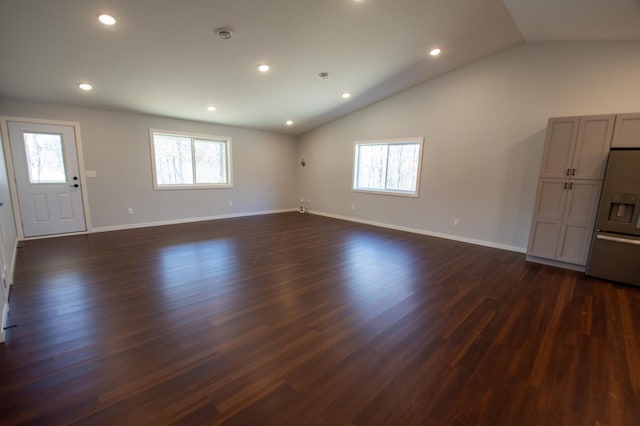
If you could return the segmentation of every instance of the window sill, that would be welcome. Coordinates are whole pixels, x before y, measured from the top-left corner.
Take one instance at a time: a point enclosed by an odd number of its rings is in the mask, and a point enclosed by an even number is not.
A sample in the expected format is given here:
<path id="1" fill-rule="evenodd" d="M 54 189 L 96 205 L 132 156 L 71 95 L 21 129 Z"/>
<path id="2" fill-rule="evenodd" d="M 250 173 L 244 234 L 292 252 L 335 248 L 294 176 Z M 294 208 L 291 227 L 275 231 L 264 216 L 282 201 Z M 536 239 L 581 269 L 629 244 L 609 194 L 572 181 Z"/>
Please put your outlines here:
<path id="1" fill-rule="evenodd" d="M 418 193 L 414 193 L 394 191 L 369 190 L 363 189 L 352 189 L 352 192 L 381 195 L 386 195 L 403 197 L 414 198 L 418 198 Z"/>
<path id="2" fill-rule="evenodd" d="M 223 185 L 170 185 L 154 186 L 154 190 L 160 191 L 171 190 L 188 190 L 211 189 L 228 189 L 233 188 L 233 184 L 225 184 Z"/>

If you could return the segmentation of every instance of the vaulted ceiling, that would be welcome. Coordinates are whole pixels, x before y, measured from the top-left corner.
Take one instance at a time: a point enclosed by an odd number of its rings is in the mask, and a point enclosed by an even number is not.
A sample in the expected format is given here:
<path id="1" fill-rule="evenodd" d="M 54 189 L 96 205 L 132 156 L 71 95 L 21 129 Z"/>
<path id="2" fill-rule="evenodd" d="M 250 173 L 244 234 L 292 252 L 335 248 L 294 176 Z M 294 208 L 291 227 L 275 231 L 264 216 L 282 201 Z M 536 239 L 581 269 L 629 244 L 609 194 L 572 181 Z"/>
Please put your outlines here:
<path id="1" fill-rule="evenodd" d="M 640 1 L 634 0 L 237 0 L 0 0 L 0 97 L 5 98 L 132 111 L 295 134 L 299 134 L 427 80 L 524 41 L 595 40 L 640 40 Z M 113 15 L 117 21 L 114 26 L 105 26 L 96 19 L 101 12 Z M 224 41 L 215 34 L 220 27 L 232 31 L 232 37 Z M 94 88 L 86 93 L 77 88 L 79 83 L 89 82 Z M 256 67 L 268 63 L 270 70 L 262 74 Z M 439 57 L 428 54 L 434 48 L 442 49 Z"/>

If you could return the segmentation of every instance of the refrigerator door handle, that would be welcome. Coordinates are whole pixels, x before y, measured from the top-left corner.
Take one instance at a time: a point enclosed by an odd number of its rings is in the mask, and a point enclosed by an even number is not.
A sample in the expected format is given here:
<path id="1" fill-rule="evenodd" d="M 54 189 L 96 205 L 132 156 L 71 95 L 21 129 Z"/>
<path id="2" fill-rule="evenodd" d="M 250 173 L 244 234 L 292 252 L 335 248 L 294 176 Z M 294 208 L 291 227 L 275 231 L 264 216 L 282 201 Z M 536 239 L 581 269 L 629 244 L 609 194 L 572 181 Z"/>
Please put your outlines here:
<path id="1" fill-rule="evenodd" d="M 598 239 L 604 240 L 621 243 L 635 245 L 640 245 L 640 240 L 627 239 L 598 234 L 596 237 Z"/>

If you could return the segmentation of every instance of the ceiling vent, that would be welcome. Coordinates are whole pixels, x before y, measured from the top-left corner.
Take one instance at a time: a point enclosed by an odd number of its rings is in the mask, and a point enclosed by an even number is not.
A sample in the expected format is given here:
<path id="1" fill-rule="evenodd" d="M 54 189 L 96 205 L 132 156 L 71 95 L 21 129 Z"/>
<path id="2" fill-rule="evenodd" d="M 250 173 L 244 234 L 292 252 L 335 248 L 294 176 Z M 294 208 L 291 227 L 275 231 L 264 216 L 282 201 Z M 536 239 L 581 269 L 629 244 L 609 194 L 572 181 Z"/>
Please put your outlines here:
<path id="1" fill-rule="evenodd" d="M 232 34 L 231 30 L 224 28 L 218 28 L 220 29 L 216 29 L 215 32 L 218 37 L 223 40 L 227 40 L 232 38 L 233 34 Z"/>

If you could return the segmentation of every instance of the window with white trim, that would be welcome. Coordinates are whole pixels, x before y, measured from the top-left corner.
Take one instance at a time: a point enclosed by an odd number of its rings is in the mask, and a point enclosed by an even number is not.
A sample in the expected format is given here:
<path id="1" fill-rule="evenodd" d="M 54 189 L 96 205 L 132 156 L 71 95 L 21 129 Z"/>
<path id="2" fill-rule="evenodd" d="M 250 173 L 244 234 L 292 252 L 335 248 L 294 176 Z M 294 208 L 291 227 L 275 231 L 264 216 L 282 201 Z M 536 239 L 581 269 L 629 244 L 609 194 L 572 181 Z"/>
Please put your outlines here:
<path id="1" fill-rule="evenodd" d="M 358 191 L 417 197 L 419 187 L 423 142 L 423 138 L 356 142 L 354 146 L 354 159 L 353 190 Z"/>
<path id="2" fill-rule="evenodd" d="M 232 186 L 231 159 L 231 138 L 225 137 L 211 136 L 177 133 L 150 129 L 154 188 L 159 189 L 227 188 Z"/>

